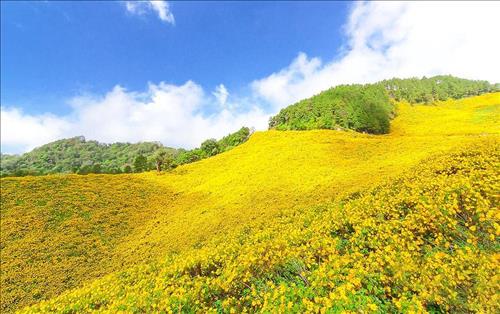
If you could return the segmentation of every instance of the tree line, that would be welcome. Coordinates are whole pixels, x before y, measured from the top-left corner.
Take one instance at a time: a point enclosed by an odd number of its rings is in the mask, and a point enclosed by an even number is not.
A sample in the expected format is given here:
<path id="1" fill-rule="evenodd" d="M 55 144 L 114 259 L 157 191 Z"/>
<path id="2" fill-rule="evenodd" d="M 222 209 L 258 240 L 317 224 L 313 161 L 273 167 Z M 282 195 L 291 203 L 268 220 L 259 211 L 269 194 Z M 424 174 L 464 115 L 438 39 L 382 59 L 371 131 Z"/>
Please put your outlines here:
<path id="1" fill-rule="evenodd" d="M 310 98 L 301 101 L 283 109 L 275 116 L 269 119 L 269 129 L 288 130 L 329 129 L 347 129 L 375 134 L 381 134 L 389 132 L 389 125 L 394 113 L 393 101 L 405 101 L 415 104 L 430 104 L 438 100 L 455 99 L 482 94 L 500 90 L 500 84 L 491 84 L 487 81 L 469 80 L 446 75 L 442 76 L 402 79 L 395 78 L 372 84 L 357 84 L 336 86 Z"/>
<path id="2" fill-rule="evenodd" d="M 173 168 L 180 165 L 200 160 L 229 150 L 247 140 L 252 132 L 249 128 L 244 127 L 239 130 L 226 136 L 219 140 L 209 139 L 203 142 L 199 148 L 189 150 L 166 147 L 159 142 L 123 143 L 106 144 L 86 139 L 82 136 L 59 140 L 42 146 L 22 155 L 10 155 L 2 154 L 0 162 L 0 173 L 1 177 L 12 176 L 41 175 L 59 173 L 73 173 L 80 174 L 101 173 L 112 174 L 141 172 L 155 170 L 159 171 Z"/>

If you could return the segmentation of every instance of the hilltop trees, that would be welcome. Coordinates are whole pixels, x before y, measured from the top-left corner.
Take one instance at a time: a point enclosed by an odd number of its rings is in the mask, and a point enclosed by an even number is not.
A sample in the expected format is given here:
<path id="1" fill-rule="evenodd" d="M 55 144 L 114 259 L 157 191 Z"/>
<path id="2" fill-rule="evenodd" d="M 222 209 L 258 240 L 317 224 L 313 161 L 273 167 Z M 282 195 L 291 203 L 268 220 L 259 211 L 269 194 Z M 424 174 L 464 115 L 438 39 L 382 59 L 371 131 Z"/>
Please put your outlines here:
<path id="1" fill-rule="evenodd" d="M 134 160 L 139 154 L 148 158 L 159 148 L 164 146 L 160 143 L 155 142 L 127 143 L 118 143 L 108 144 L 87 140 L 82 136 L 59 140 L 46 144 L 22 155 L 1 155 L 1 176 L 40 175 L 56 173 L 121 173 L 127 165 L 133 166 Z M 153 167 L 148 165 L 147 170 Z"/>
<path id="2" fill-rule="evenodd" d="M 442 75 L 429 78 L 424 77 L 421 79 L 416 78 L 402 79 L 395 78 L 382 81 L 376 84 L 383 86 L 387 91 L 390 97 L 398 101 L 406 101 L 412 103 L 424 103 L 428 104 L 433 102 L 450 98 L 455 99 L 482 94 L 499 90 L 497 85 L 490 84 L 488 81 L 472 80 L 463 79 L 447 75 Z"/>
<path id="3" fill-rule="evenodd" d="M 436 76 L 431 78 L 389 79 L 374 84 L 358 85 L 341 85 L 327 90 L 317 95 L 299 102 L 283 109 L 275 116 L 270 119 L 269 128 L 281 130 L 336 129 L 345 129 L 376 134 L 382 134 L 389 132 L 389 123 L 392 116 L 392 104 L 391 99 L 413 103 L 421 103 L 428 104 L 439 100 L 456 99 L 500 90 L 498 84 L 493 85 L 486 81 L 477 81 L 458 78 L 451 76 Z"/>
<path id="4" fill-rule="evenodd" d="M 268 126 L 273 129 L 284 130 L 332 129 L 351 129 L 357 131 L 378 134 L 387 133 L 389 130 L 389 124 L 390 118 L 393 108 L 385 91 L 381 86 L 373 85 L 341 85 L 321 93 L 313 97 L 299 102 L 280 111 L 279 114 L 271 118 Z"/>
<path id="5" fill-rule="evenodd" d="M 201 144 L 200 148 L 196 148 L 191 150 L 179 150 L 175 158 L 175 165 L 180 165 L 193 162 L 216 155 L 223 152 L 227 151 L 247 141 L 250 136 L 252 132 L 249 127 L 242 127 L 241 129 L 224 137 L 218 141 L 214 139 L 209 139 L 205 141 Z"/>
<path id="6" fill-rule="evenodd" d="M 245 142 L 249 137 L 253 131 L 252 131 L 247 127 L 242 127 L 241 129 L 236 132 L 235 132 L 224 137 L 218 142 L 219 148 L 221 152 L 229 150 Z"/>

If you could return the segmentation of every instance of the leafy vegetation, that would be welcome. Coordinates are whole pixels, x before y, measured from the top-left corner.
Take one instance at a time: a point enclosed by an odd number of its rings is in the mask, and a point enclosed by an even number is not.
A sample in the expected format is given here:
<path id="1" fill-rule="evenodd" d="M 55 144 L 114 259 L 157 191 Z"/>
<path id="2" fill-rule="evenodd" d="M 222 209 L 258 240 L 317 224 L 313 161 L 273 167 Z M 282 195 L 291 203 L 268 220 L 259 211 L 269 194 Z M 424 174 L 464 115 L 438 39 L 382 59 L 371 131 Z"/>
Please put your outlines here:
<path id="1" fill-rule="evenodd" d="M 284 312 L 329 311 L 402 312 L 416 311 L 496 312 L 495 293 L 498 289 L 498 267 L 494 259 L 498 254 L 498 185 L 500 92 L 456 101 L 437 102 L 435 106 L 414 106 L 399 104 L 388 135 L 383 136 L 326 130 L 257 132 L 244 144 L 224 154 L 178 167 L 160 175 L 149 173 L 110 175 L 50 175 L 42 177 L 1 178 L 1 312 L 10 312 L 35 303 L 24 312 L 83 312 L 94 310 L 117 312 L 241 312 L 245 311 Z"/>
<path id="2" fill-rule="evenodd" d="M 386 89 L 390 97 L 398 101 L 405 101 L 411 103 L 424 103 L 428 104 L 437 101 L 443 101 L 449 99 L 457 99 L 479 95 L 500 90 L 500 84 L 493 85 L 487 81 L 462 79 L 449 75 L 445 76 L 436 76 L 429 78 L 421 78 L 400 79 L 394 78 L 389 80 L 385 80 L 377 83 Z"/>
<path id="3" fill-rule="evenodd" d="M 87 140 L 82 136 L 72 138 L 59 140 L 42 146 L 20 156 L 10 156 L 6 158 L 2 157 L 1 172 L 2 176 L 41 175 L 55 173 L 77 173 L 81 174 L 94 173 L 121 173 L 127 171 L 126 166 L 133 164 L 134 160 L 138 155 L 147 158 L 153 154 L 158 148 L 162 147 L 162 143 L 146 142 L 134 144 L 126 143 L 122 143 L 106 144 Z M 142 171 L 148 170 L 152 167 L 145 159 Z"/>
<path id="4" fill-rule="evenodd" d="M 175 158 L 174 165 L 180 165 L 201 160 L 209 157 L 214 156 L 220 153 L 228 151 L 241 144 L 247 141 L 253 131 L 246 127 L 242 127 L 241 129 L 224 137 L 218 141 L 215 139 L 209 139 L 203 142 L 200 147 L 189 151 L 180 150 Z"/>
<path id="5" fill-rule="evenodd" d="M 238 131 L 231 134 L 218 141 L 214 140 L 208 140 L 214 142 L 214 148 L 210 153 L 204 145 L 199 149 L 187 150 L 164 147 L 160 142 L 144 142 L 135 144 L 123 143 L 106 144 L 87 140 L 82 136 L 60 140 L 44 145 L 20 156 L 12 155 L 1 155 L 1 176 L 13 176 L 40 175 L 60 173 L 75 173 L 79 174 L 100 173 L 114 174 L 149 171 L 158 168 L 158 156 L 157 151 L 164 152 L 173 159 L 167 168 L 171 168 L 183 164 L 200 160 L 231 149 L 247 140 L 250 134 L 250 128 L 243 127 Z"/>
<path id="6" fill-rule="evenodd" d="M 281 110 L 279 114 L 270 119 L 269 127 L 281 130 L 337 129 L 338 128 L 346 129 L 377 134 L 387 133 L 389 129 L 391 113 L 393 108 L 385 91 L 380 85 L 341 85 L 323 92 L 318 95 L 300 102 Z"/>
<path id="7" fill-rule="evenodd" d="M 462 79 L 451 76 L 436 76 L 431 78 L 392 79 L 373 84 L 359 85 L 343 85 L 332 88 L 308 99 L 303 100 L 280 111 L 280 113 L 270 119 L 269 128 L 281 130 L 337 129 L 347 129 L 376 134 L 389 133 L 389 122 L 393 115 L 393 100 L 414 103 L 430 103 L 450 98 L 455 99 L 487 93 L 500 90 L 500 86 L 491 84 L 486 81 L 477 81 Z"/>
<path id="8" fill-rule="evenodd" d="M 161 148 L 154 153 L 153 158 L 155 162 L 157 171 L 159 173 L 162 171 L 162 167 L 169 169 L 173 166 L 174 161 L 173 154 L 165 149 Z"/>

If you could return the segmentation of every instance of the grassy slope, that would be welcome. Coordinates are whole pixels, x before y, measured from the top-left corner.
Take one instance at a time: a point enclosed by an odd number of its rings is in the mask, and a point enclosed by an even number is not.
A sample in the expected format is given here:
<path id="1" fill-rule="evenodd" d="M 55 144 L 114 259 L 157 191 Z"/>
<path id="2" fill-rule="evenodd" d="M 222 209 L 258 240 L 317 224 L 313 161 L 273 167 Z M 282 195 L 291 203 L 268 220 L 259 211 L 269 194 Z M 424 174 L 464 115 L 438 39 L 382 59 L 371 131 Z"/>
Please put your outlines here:
<path id="1" fill-rule="evenodd" d="M 463 100 L 440 103 L 434 107 L 401 105 L 398 117 L 393 121 L 391 135 L 375 136 L 333 131 L 282 132 L 274 131 L 256 133 L 248 142 L 228 152 L 206 160 L 180 167 L 173 172 L 159 176 L 153 173 L 130 175 L 51 176 L 36 178 L 14 178 L 2 179 L 1 239 L 2 255 L 2 310 L 11 310 L 61 293 L 65 290 L 127 266 L 152 260 L 173 252 L 185 252 L 190 248 L 199 248 L 213 239 L 229 237 L 252 230 L 263 229 L 274 222 L 278 216 L 329 202 L 344 195 L 364 189 L 401 174 L 404 170 L 432 154 L 479 141 L 486 137 L 497 138 L 499 133 L 500 94 L 496 93 Z"/>

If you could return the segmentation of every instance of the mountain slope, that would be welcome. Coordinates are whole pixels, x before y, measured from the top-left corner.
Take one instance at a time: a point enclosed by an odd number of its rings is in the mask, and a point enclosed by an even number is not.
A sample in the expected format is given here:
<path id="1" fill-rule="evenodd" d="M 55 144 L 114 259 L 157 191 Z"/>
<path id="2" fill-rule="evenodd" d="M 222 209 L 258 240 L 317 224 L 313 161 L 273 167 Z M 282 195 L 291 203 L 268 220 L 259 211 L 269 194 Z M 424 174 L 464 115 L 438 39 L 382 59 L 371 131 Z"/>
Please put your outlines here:
<path id="1" fill-rule="evenodd" d="M 129 175 L 89 175 L 84 177 L 73 175 L 52 175 L 44 177 L 2 178 L 1 234 L 2 274 L 2 311 L 10 311 L 59 294 L 105 275 L 137 265 L 143 265 L 170 256 L 214 248 L 209 244 L 224 238 L 231 245 L 263 230 L 294 215 L 315 216 L 315 209 L 402 175 L 409 168 L 432 155 L 485 141 L 496 148 L 499 133 L 500 92 L 456 101 L 441 102 L 433 106 L 412 106 L 402 103 L 398 108 L 398 115 L 392 124 L 390 134 L 379 136 L 330 130 L 257 132 L 244 144 L 214 157 L 179 167 L 171 172 L 160 175 L 149 173 Z M 92 292 L 85 290 L 68 295 L 83 296 Z M 280 243 L 266 242 L 270 250 Z M 79 302 L 90 306 L 90 301 L 82 297 Z M 103 291 L 108 303 L 109 291 Z M 68 296 L 65 302 L 76 301 Z M 231 253 L 237 246 L 227 248 Z"/>
<path id="2" fill-rule="evenodd" d="M 337 313 L 349 311 L 375 313 L 470 312 L 496 313 L 500 308 L 496 298 L 500 285 L 498 279 L 498 246 L 499 228 L 498 202 L 500 150 L 497 141 L 484 138 L 475 143 L 429 158 L 392 180 L 362 192 L 345 196 L 323 205 L 302 210 L 292 210 L 281 213 L 260 230 L 244 231 L 217 238 L 201 249 L 184 251 L 159 262 L 144 264 L 109 275 L 86 286 L 22 311 L 26 313 L 43 312 L 121 311 L 132 312 L 234 313 L 249 312 Z"/>
<path id="3" fill-rule="evenodd" d="M 302 100 L 281 110 L 278 114 L 270 119 L 269 127 L 273 129 L 286 130 L 335 129 L 346 129 L 375 134 L 384 134 L 389 132 L 389 124 L 393 113 L 394 101 L 405 101 L 417 104 L 429 105 L 437 101 L 443 101 L 447 99 L 458 99 L 493 92 L 499 92 L 500 84 L 491 84 L 486 81 L 479 81 L 463 79 L 450 76 L 435 76 L 430 78 L 391 79 L 371 84 L 340 85 L 324 91 L 310 98 Z"/>

